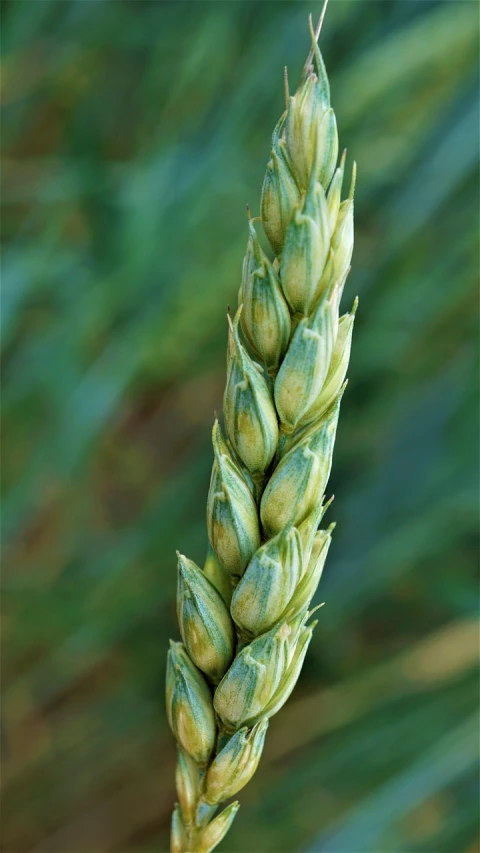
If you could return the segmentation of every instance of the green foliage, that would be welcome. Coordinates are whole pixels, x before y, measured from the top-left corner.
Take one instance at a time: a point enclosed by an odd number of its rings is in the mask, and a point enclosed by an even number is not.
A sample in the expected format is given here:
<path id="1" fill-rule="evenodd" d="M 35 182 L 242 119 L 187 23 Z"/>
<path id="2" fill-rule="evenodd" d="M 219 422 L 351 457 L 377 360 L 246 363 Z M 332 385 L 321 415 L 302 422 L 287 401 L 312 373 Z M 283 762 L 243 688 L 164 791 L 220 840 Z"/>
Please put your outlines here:
<path id="1" fill-rule="evenodd" d="M 269 150 L 269 135 L 280 111 L 279 82 L 286 63 L 295 86 L 307 45 L 306 20 L 317 9 L 304 2 L 98 2 L 41 0 L 3 5 L 3 253 L 2 282 L 3 402 L 3 676 L 4 756 L 3 849 L 8 853 L 166 850 L 175 758 L 163 706 L 164 648 L 175 631 L 175 548 L 203 562 L 207 542 L 204 512 L 211 462 L 210 429 L 224 389 L 225 307 L 235 304 L 247 234 L 244 205 L 257 203 Z M 325 601 L 296 693 L 270 727 L 261 768 L 242 794 L 243 812 L 222 845 L 230 851 L 283 851 L 472 853 L 476 848 L 476 633 L 477 463 L 476 277 L 478 250 L 478 16 L 474 2 L 345 2 L 330 6 L 321 39 L 342 139 L 360 165 L 356 199 L 356 245 L 344 312 L 357 292 L 361 300 L 330 488 L 338 497 L 327 517 L 338 524 L 318 595 Z"/>

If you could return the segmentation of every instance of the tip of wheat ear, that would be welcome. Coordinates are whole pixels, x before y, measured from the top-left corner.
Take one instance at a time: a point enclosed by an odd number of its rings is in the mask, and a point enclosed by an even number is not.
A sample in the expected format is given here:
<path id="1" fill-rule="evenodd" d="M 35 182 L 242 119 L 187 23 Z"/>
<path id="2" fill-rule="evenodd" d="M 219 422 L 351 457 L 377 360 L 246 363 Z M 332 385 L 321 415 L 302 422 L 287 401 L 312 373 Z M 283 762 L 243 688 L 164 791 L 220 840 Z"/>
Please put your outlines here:
<path id="1" fill-rule="evenodd" d="M 323 604 L 310 607 L 322 574 L 335 524 L 318 528 L 334 497 L 323 503 L 331 466 L 340 402 L 346 386 L 352 331 L 359 298 L 355 298 L 351 311 L 339 318 L 339 307 L 353 252 L 353 198 L 357 174 L 354 162 L 348 195 L 341 200 L 347 149 L 338 161 L 338 136 L 326 71 L 317 44 L 327 5 L 325 1 L 316 29 L 309 17 L 311 45 L 297 91 L 291 96 L 287 68 L 284 74 L 285 109 L 275 129 L 260 202 L 260 216 L 254 217 L 247 204 L 248 237 L 237 310 L 233 318 L 228 305 L 227 380 L 223 403 L 223 427 L 216 414 L 212 434 L 214 460 L 207 503 L 207 528 L 211 547 L 203 569 L 178 552 L 177 612 L 182 642 L 171 642 L 167 670 L 167 715 L 179 747 L 176 781 L 178 800 L 172 819 L 171 853 L 208 853 L 220 843 L 236 814 L 238 802 L 217 813 L 220 804 L 240 791 L 258 768 L 269 718 L 285 704 L 297 681 L 316 621 L 306 623 Z M 262 250 L 256 231 L 256 222 L 261 221 L 275 258 Z"/>
<path id="2" fill-rule="evenodd" d="M 314 55 L 314 50 L 319 38 L 325 16 L 328 3 L 328 0 L 324 0 L 324 2 L 316 28 L 314 30 L 312 14 L 310 13 L 308 17 L 308 24 L 312 42 L 312 46 L 310 50 L 304 65 L 301 77 L 302 81 L 306 76 Z"/>

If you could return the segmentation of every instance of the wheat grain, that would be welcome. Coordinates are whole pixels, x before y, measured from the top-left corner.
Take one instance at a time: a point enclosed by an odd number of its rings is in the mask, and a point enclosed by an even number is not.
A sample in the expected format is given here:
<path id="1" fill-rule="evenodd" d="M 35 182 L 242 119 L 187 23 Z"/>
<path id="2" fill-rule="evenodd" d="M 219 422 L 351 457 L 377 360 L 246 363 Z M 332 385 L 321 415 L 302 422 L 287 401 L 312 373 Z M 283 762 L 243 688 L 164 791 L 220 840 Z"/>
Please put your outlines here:
<path id="1" fill-rule="evenodd" d="M 235 801 L 215 817 L 218 804 L 236 794 L 251 778 L 259 762 L 270 717 L 280 709 L 294 688 L 316 623 L 308 624 L 310 603 L 320 579 L 334 526 L 318 531 L 325 508 L 323 498 L 330 471 L 339 410 L 348 365 L 355 308 L 339 319 L 339 306 L 353 251 L 353 201 L 355 166 L 348 199 L 341 201 L 345 154 L 337 168 L 338 144 L 335 115 L 330 106 L 329 84 L 317 42 L 321 21 L 315 34 L 310 20 L 312 46 L 297 93 L 290 97 L 286 81 L 286 109 L 275 129 L 261 197 L 261 221 L 276 258 L 271 261 L 262 250 L 251 216 L 236 318 L 229 320 L 227 379 L 223 405 L 225 434 L 216 420 L 213 431 L 214 462 L 207 506 L 207 524 L 211 548 L 203 570 L 182 555 L 178 556 L 177 614 L 183 643 L 172 643 L 167 666 L 167 713 L 178 747 L 176 781 L 178 800 L 172 819 L 172 852 L 184 853 L 213 850 L 228 831 L 239 805 Z"/>

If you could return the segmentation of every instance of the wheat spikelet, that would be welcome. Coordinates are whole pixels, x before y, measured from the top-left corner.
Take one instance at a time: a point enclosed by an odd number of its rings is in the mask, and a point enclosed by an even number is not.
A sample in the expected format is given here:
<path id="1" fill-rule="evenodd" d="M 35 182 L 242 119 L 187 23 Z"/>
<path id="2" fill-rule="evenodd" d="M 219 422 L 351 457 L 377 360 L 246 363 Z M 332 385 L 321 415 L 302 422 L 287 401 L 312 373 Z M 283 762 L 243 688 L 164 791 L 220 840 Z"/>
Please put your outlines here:
<path id="1" fill-rule="evenodd" d="M 286 109 L 275 130 L 261 198 L 261 221 L 275 256 L 272 262 L 261 249 L 253 218 L 248 221 L 249 234 L 236 317 L 229 321 L 227 379 L 224 400 L 224 430 L 216 420 L 213 431 L 214 462 L 206 512 L 211 550 L 203 570 L 181 554 L 178 558 L 177 613 L 183 643 L 171 643 L 167 668 L 167 716 L 179 746 L 176 779 L 178 799 L 172 818 L 172 853 L 212 851 L 226 834 L 239 806 L 236 801 L 216 815 L 219 804 L 233 796 L 248 782 L 258 766 L 270 717 L 280 709 L 295 686 L 314 628 L 308 608 L 321 576 L 334 524 L 325 530 L 317 529 L 327 505 L 322 504 L 330 471 L 338 416 L 348 363 L 355 308 L 339 319 L 339 305 L 353 250 L 353 201 L 355 166 L 348 198 L 341 200 L 345 153 L 337 168 L 338 142 L 327 77 L 317 43 L 321 22 L 315 34 L 310 20 L 312 47 L 297 92 L 291 98 L 286 82 Z"/>

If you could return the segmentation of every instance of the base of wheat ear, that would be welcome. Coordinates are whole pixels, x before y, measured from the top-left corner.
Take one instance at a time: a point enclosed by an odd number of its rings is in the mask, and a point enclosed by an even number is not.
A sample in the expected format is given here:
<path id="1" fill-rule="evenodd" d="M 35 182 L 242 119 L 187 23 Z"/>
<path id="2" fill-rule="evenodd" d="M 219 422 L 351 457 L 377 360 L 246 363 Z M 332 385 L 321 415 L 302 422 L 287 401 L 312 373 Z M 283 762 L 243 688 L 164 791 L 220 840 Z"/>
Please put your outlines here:
<path id="1" fill-rule="evenodd" d="M 295 686 L 316 623 L 311 621 L 310 603 L 320 580 L 334 525 L 318 529 L 325 510 L 324 494 L 329 476 L 340 405 L 348 365 L 356 304 L 339 318 L 339 306 L 353 251 L 353 201 L 355 166 L 347 199 L 341 200 L 346 154 L 337 166 L 339 139 L 324 65 L 310 19 L 312 46 L 297 92 L 291 97 L 285 76 L 286 108 L 275 129 L 261 197 L 261 223 L 272 249 L 273 260 L 261 248 L 254 219 L 248 218 L 248 239 L 236 316 L 230 318 L 223 428 L 216 420 L 213 430 L 214 461 L 207 505 L 207 520 L 210 550 L 203 570 L 187 557 L 178 554 L 177 612 L 182 642 L 171 642 L 167 666 L 167 717 L 178 744 L 176 783 L 178 803 L 172 812 L 171 853 L 206 853 L 216 847 L 228 831 L 240 805 L 235 801 L 217 814 L 219 804 L 235 796 L 257 770 L 270 718 L 282 707 Z"/>

